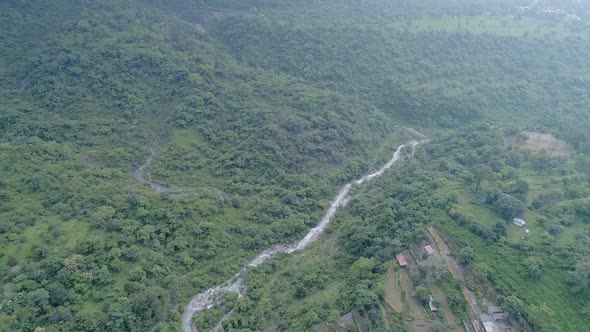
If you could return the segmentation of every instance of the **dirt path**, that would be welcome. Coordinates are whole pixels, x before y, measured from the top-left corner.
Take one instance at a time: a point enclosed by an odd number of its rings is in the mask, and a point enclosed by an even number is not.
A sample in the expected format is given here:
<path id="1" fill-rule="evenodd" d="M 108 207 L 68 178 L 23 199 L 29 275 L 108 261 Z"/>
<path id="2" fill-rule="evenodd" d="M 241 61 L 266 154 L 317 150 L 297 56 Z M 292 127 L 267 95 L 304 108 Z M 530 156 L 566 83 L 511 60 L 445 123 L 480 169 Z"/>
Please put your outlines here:
<path id="1" fill-rule="evenodd" d="M 187 188 L 172 188 L 157 182 L 152 179 L 151 175 L 147 170 L 154 160 L 156 154 L 154 150 L 150 148 L 150 154 L 148 155 L 144 164 L 137 168 L 131 170 L 134 177 L 140 182 L 150 187 L 155 193 L 166 194 L 170 197 L 176 198 L 179 197 L 184 197 L 190 195 L 191 193 L 211 191 L 213 194 L 217 195 L 222 201 L 227 194 L 223 191 L 217 188 L 208 186 Z"/>
<path id="2" fill-rule="evenodd" d="M 481 311 L 477 303 L 477 298 L 475 294 L 464 286 L 462 288 L 462 292 L 464 296 L 468 303 L 469 309 L 469 313 L 471 318 L 475 318 L 481 314 Z"/>
<path id="3" fill-rule="evenodd" d="M 432 226 L 428 226 L 428 230 L 430 234 L 437 246 L 440 254 L 448 261 L 449 269 L 454 278 L 460 280 L 464 280 L 464 272 L 462 268 L 454 258 L 450 256 L 452 251 L 448 246 L 443 236 Z"/>
<path id="4" fill-rule="evenodd" d="M 454 258 L 450 256 L 451 251 L 445 240 L 445 238 L 437 229 L 432 226 L 428 226 L 429 233 L 436 243 L 440 253 L 448 262 L 449 270 L 455 279 L 462 281 L 464 281 L 464 271 L 463 269 Z M 464 286 L 462 286 L 462 292 L 465 298 L 468 303 L 469 309 L 469 314 L 472 319 L 476 318 L 481 312 L 477 303 L 477 298 L 475 294 Z"/>

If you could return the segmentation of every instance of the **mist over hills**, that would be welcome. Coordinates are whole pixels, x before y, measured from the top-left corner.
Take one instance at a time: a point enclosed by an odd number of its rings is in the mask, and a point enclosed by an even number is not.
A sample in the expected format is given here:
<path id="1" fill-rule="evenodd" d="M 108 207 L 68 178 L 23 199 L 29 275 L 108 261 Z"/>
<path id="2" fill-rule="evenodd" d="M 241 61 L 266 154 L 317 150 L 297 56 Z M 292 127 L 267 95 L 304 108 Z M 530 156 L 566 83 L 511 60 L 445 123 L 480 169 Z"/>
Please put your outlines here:
<path id="1" fill-rule="evenodd" d="M 415 128 L 429 136 L 430 143 L 402 150 L 403 161 L 377 180 L 351 190 L 349 204 L 341 208 L 317 243 L 302 252 L 277 257 L 244 274 L 247 290 L 241 298 L 228 293 L 211 309 L 197 313 L 193 321 L 200 331 L 218 327 L 226 331 L 341 331 L 338 321 L 349 313 L 362 330 L 412 330 L 416 316 L 387 301 L 398 296 L 385 286 L 407 282 L 447 301 L 449 312 L 428 319 L 457 330 L 461 321 L 473 320 L 461 293 L 462 284 L 510 313 L 509 325 L 531 331 L 582 331 L 588 324 L 587 260 L 590 132 L 590 27 L 590 7 L 582 1 L 369 0 L 365 1 L 113 0 L 6 0 L 0 8 L 0 331 L 180 331 L 182 310 L 192 296 L 230 278 L 263 249 L 301 239 L 321 219 L 340 187 L 382 166 L 401 143 L 424 138 L 403 127 Z M 462 281 L 450 274 L 433 281 L 430 260 L 404 277 L 393 261 L 395 255 L 429 240 L 429 225 L 445 235 L 456 259 L 469 248 Z M 509 222 L 517 215 L 527 220 L 532 236 L 526 237 Z M 420 299 L 403 295 L 407 308 L 428 308 Z M 143 164 L 142 179 L 133 176 Z"/>

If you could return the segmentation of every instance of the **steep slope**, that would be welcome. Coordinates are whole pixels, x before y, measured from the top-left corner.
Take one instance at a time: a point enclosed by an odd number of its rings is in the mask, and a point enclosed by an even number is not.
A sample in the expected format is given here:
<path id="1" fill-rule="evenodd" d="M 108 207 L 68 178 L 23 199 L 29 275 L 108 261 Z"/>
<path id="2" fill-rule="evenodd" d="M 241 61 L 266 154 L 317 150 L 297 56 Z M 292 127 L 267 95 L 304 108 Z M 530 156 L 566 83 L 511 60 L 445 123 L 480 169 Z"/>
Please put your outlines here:
<path id="1" fill-rule="evenodd" d="M 314 224 L 337 187 L 385 159 L 400 139 L 391 121 L 365 102 L 336 92 L 318 89 L 293 78 L 237 64 L 225 48 L 199 27 L 163 12 L 147 3 L 90 2 L 9 1 L 1 4 L 3 46 L 0 50 L 1 118 L 0 167 L 4 173 L 0 186 L 0 263 L 2 267 L 2 290 L 0 298 L 0 331 L 44 329 L 70 331 L 144 331 L 156 326 L 163 330 L 180 328 L 179 312 L 190 295 L 224 279 L 261 248 L 301 236 Z M 156 158 L 146 172 L 163 185 L 181 188 L 183 196 L 160 195 L 135 179 L 130 170 L 142 164 L 152 148 Z"/>
<path id="2" fill-rule="evenodd" d="M 385 112 L 421 125 L 456 127 L 467 121 L 486 120 L 499 123 L 552 128 L 586 152 L 588 147 L 586 106 L 589 102 L 588 25 L 583 21 L 552 20 L 524 14 L 500 1 L 487 2 L 467 1 L 454 3 L 461 11 L 454 10 L 453 1 L 438 6 L 427 1 L 414 5 L 401 1 L 377 1 L 343 1 L 307 2 L 294 5 L 286 1 L 256 3 L 258 14 L 211 19 L 211 33 L 223 41 L 241 63 L 295 76 L 313 85 L 358 95 Z"/>

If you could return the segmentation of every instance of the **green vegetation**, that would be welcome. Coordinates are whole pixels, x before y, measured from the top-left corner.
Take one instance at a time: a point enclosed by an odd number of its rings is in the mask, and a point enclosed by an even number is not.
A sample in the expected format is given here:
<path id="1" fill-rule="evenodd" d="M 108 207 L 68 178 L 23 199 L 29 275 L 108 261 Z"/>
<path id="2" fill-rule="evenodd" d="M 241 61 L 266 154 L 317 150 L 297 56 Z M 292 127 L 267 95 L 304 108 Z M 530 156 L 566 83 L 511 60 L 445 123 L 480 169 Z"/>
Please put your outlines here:
<path id="1" fill-rule="evenodd" d="M 429 238 L 426 225 L 434 225 L 449 237 L 454 256 L 464 270 L 466 287 L 502 306 L 520 325 L 542 331 L 583 331 L 590 323 L 589 295 L 590 185 L 590 57 L 590 7 L 572 0 L 552 3 L 581 21 L 532 9 L 519 9 L 509 0 L 381 0 L 221 1 L 7 0 L 0 5 L 0 331 L 179 331 L 181 311 L 192 295 L 230 278 L 263 248 L 299 239 L 318 222 L 338 187 L 380 165 L 409 134 L 397 124 L 421 128 L 433 139 L 392 171 L 351 191 L 351 198 L 318 241 L 304 251 L 278 257 L 244 273 L 247 290 L 243 298 L 226 293 L 217 305 L 193 317 L 200 330 L 210 329 L 229 313 L 222 327 L 224 331 L 409 330 L 412 318 L 431 321 L 430 331 L 442 331 L 470 316 L 461 286 L 440 257 L 420 259 L 414 272 L 402 273 L 391 264 L 396 254 Z M 531 132 L 552 134 L 572 145 L 565 153 L 528 148 L 524 140 Z M 143 172 L 146 178 L 169 189 L 159 193 L 137 179 L 132 172 L 152 157 Z M 442 307 L 439 322 L 426 310 L 431 294 Z M 515 216 L 528 222 L 522 229 L 511 222 Z M 350 312 L 350 322 L 339 321 Z M 414 286 L 414 296 L 405 290 Z"/>
<path id="2" fill-rule="evenodd" d="M 70 5 L 71 1 L 53 2 L 38 1 L 29 3 L 5 2 L 0 5 L 3 19 L 2 45 L 0 159 L 3 176 L 0 187 L 2 201 L 0 239 L 3 288 L 1 293 L 0 330 L 33 330 L 38 326 L 51 330 L 146 330 L 158 325 L 161 330 L 177 330 L 180 312 L 171 308 L 182 306 L 193 293 L 231 275 L 256 252 L 272 244 L 299 237 L 316 222 L 330 196 L 343 181 L 359 175 L 386 157 L 385 152 L 399 140 L 391 120 L 378 113 L 374 107 L 353 97 L 313 88 L 292 78 L 242 66 L 234 61 L 214 39 L 197 31 L 195 27 L 146 4 L 139 6 L 106 1 Z M 156 152 L 155 161 L 146 171 L 157 181 L 179 189 L 183 196 L 158 195 L 132 177 L 131 168 L 141 165 L 151 149 Z M 63 17 L 62 23 L 54 26 L 54 18 Z"/>
<path id="3" fill-rule="evenodd" d="M 252 309 L 240 308 L 243 312 L 233 314 L 226 326 L 234 328 L 257 327 L 276 324 L 282 329 L 308 329 L 321 322 L 337 320 L 334 308 L 368 310 L 378 301 L 385 301 L 380 289 L 373 290 L 361 280 L 351 285 L 351 276 L 363 276 L 376 285 L 388 285 L 380 280 L 387 277 L 389 261 L 399 250 L 424 237 L 423 225 L 433 222 L 448 233 L 464 250 L 457 250 L 458 260 L 466 265 L 466 285 L 473 290 L 492 298 L 516 318 L 528 320 L 538 330 L 573 330 L 586 326 L 585 318 L 577 313 L 587 294 L 575 290 L 584 288 L 586 277 L 583 263 L 576 264 L 577 259 L 588 255 L 585 243 L 589 230 L 582 210 L 560 210 L 555 216 L 548 210 L 536 210 L 531 204 L 531 198 L 544 191 L 543 186 L 531 185 L 527 194 L 520 197 L 528 204 L 524 216 L 531 233 L 527 234 L 502 216 L 504 209 L 496 210 L 498 192 L 504 195 L 519 195 L 524 187 L 521 182 L 530 179 L 536 155 L 504 146 L 501 139 L 503 132 L 485 125 L 477 125 L 456 133 L 448 133 L 425 147 L 418 163 L 409 162 L 396 171 L 360 189 L 324 240 L 308 251 L 266 264 L 248 277 L 248 283 L 256 290 L 254 295 L 246 294 Z M 424 279 L 436 282 L 443 291 L 454 315 L 460 318 L 466 317 L 465 303 L 459 287 L 435 261 L 424 260 Z M 581 180 L 574 183 L 565 181 L 551 181 L 550 177 L 544 177 L 554 190 L 577 192 L 579 196 L 563 196 L 556 205 L 567 206 L 589 194 L 584 190 L 588 175 L 580 172 L 575 163 L 555 163 L 556 169 L 547 170 L 557 177 L 573 177 Z M 502 165 L 477 191 L 471 184 L 460 184 L 466 172 L 470 172 L 486 158 L 485 150 Z M 269 312 L 256 313 L 258 325 L 239 325 L 261 308 L 255 303 L 269 301 Z M 567 226 L 559 224 L 560 233 L 550 233 L 551 227 L 542 220 L 579 220 Z M 295 277 L 314 281 L 303 288 L 290 278 Z M 476 161 L 464 157 L 465 151 L 475 151 Z M 518 169 L 508 165 L 515 157 L 521 162 Z M 292 272 L 286 275 L 276 264 L 289 267 Z M 323 277 L 320 282 L 313 277 L 319 268 Z M 421 288 L 416 288 L 415 293 L 425 304 L 426 296 L 420 297 Z M 469 208 L 474 206 L 490 212 L 483 214 Z M 277 317 L 274 312 L 283 310 L 291 314 Z M 361 266 L 365 267 L 365 273 L 358 272 Z M 314 314 L 305 315 L 312 307 Z M 341 294 L 337 298 L 328 294 Z"/>
<path id="4" fill-rule="evenodd" d="M 507 166 L 509 160 L 520 154 L 521 166 L 509 172 L 498 170 L 493 179 L 485 182 L 481 191 L 458 189 L 454 184 L 448 189 L 444 187 L 438 191 L 456 203 L 449 207 L 449 213 L 453 220 L 444 217 L 437 224 L 454 238 L 459 244 L 472 248 L 475 262 L 474 277 L 483 273 L 484 279 L 492 282 L 497 291 L 509 297 L 515 295 L 524 300 L 523 308 L 530 322 L 540 330 L 575 329 L 585 324 L 575 312 L 579 303 L 583 303 L 584 294 L 574 292 L 570 285 L 571 279 L 566 270 L 573 269 L 575 261 L 588 254 L 585 243 L 585 234 L 589 231 L 584 211 L 573 209 L 573 203 L 587 196 L 587 173 L 583 173 L 571 162 L 553 160 L 543 176 L 532 175 L 537 156 L 526 151 L 517 151 L 496 144 L 495 158 L 510 158 L 501 161 Z M 523 218 L 528 222 L 522 229 L 510 223 L 512 215 L 504 214 L 515 206 L 507 203 L 508 210 L 498 206 L 498 196 L 501 191 L 520 196 L 528 205 Z M 531 204 L 532 198 L 547 192 L 547 185 L 560 194 L 557 205 L 572 208 L 555 210 L 543 209 Z M 497 210 L 498 216 L 488 213 L 473 213 L 472 205 L 476 203 Z M 538 311 L 539 306 L 547 306 L 551 311 L 554 321 Z M 489 291 L 479 286 L 482 282 L 476 281 L 471 285 L 486 295 Z M 575 184 L 562 180 L 573 176 L 580 180 Z M 516 203 L 520 210 L 522 201 L 513 197 L 506 200 Z M 531 184 L 524 194 L 521 180 Z M 507 309 L 514 312 L 513 304 L 508 303 Z M 562 195 L 570 189 L 577 194 Z M 499 141 L 489 136 L 489 143 Z M 510 221 L 505 225 L 501 218 Z M 535 310 L 529 310 L 533 305 Z"/>
<path id="5" fill-rule="evenodd" d="M 586 62 L 588 30 L 583 23 L 575 25 L 581 35 L 564 40 L 550 36 L 526 37 L 504 36 L 500 30 L 491 26 L 481 33 L 469 28 L 450 32 L 443 29 L 422 30 L 413 28 L 412 19 L 430 15 L 436 18 L 458 15 L 453 9 L 427 1 L 415 5 L 439 11 L 438 16 L 425 9 L 421 14 L 414 13 L 415 8 L 403 1 L 409 7 L 384 1 L 371 1 L 367 2 L 345 1 L 336 5 L 329 1 L 318 5 L 311 1 L 308 7 L 298 4 L 298 8 L 274 6 L 263 16 L 241 16 L 215 22 L 213 31 L 226 43 L 236 58 L 245 63 L 302 78 L 315 85 L 362 96 L 387 113 L 414 123 L 447 127 L 460 127 L 468 120 L 488 119 L 507 125 L 543 126 L 558 131 L 583 152 L 587 152 L 589 137 L 586 130 L 588 123 L 585 116 L 586 94 L 579 92 L 587 82 L 588 73 L 582 63 Z M 463 3 L 463 15 L 474 21 L 478 20 L 471 11 L 474 1 L 458 1 L 453 4 Z M 498 4 L 477 11 L 510 11 Z M 401 27 L 391 26 L 392 21 L 401 22 Z M 536 20 L 545 27 L 548 23 Z"/>

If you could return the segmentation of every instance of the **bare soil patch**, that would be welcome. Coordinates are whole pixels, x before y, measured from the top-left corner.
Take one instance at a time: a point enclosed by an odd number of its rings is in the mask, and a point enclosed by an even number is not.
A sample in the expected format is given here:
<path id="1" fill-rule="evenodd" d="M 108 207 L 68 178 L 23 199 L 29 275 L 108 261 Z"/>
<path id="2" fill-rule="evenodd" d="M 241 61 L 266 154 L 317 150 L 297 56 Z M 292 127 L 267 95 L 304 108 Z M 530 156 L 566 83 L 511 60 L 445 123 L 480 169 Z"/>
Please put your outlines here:
<path id="1" fill-rule="evenodd" d="M 515 136 L 507 138 L 507 143 L 513 145 L 519 145 L 531 150 L 538 151 L 546 150 L 551 157 L 568 156 L 573 152 L 572 146 L 565 141 L 557 138 L 550 134 L 528 131 L 524 131 L 523 134 L 527 139 L 523 142 L 519 141 L 519 139 Z"/>
<path id="2" fill-rule="evenodd" d="M 552 156 L 566 156 L 570 154 L 572 150 L 571 146 L 566 142 L 557 138 L 550 134 L 546 134 L 535 132 L 523 132 L 527 136 L 527 140 L 525 143 L 526 146 L 534 150 L 546 150 Z"/>

